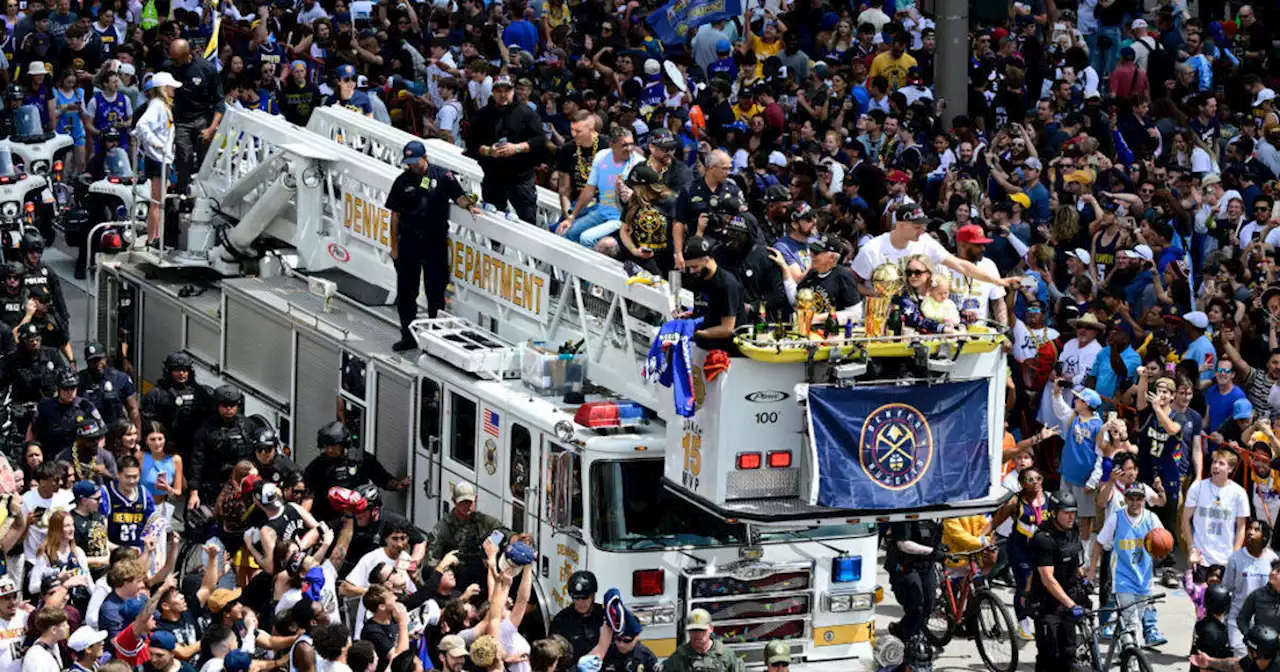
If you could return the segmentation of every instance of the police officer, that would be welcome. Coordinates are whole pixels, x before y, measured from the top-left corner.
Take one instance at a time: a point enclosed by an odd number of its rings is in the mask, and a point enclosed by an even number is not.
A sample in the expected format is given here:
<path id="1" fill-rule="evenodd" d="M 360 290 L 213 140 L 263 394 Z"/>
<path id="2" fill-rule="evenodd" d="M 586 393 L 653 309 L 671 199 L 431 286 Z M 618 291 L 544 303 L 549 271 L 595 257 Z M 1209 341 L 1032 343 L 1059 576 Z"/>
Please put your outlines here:
<path id="1" fill-rule="evenodd" d="M 1233 657 L 1215 658 L 1202 651 L 1192 654 L 1190 659 L 1193 669 L 1218 670 L 1225 670 L 1243 672 L 1257 672 L 1276 669 L 1275 663 L 1280 651 L 1280 635 L 1273 627 L 1255 623 L 1245 637 L 1245 644 L 1247 648 L 1247 655 L 1237 660 Z"/>
<path id="2" fill-rule="evenodd" d="M 216 406 L 216 414 L 205 421 L 193 438 L 190 471 L 188 483 L 197 507 L 200 501 L 212 503 L 223 486 L 236 462 L 243 459 L 249 459 L 253 452 L 251 437 L 253 429 L 240 411 L 245 396 L 233 385 L 222 385 L 214 390 L 213 399 Z"/>
<path id="3" fill-rule="evenodd" d="M 773 640 L 766 645 L 764 655 L 766 664 L 770 672 L 780 672 L 789 669 L 791 661 L 791 653 L 790 646 L 787 642 L 779 640 Z"/>
<path id="4" fill-rule="evenodd" d="M 713 625 L 710 613 L 704 609 L 693 609 L 687 618 L 685 628 L 688 634 L 688 641 L 680 645 L 673 654 L 663 665 L 663 672 L 743 672 L 745 668 L 743 661 L 729 649 L 725 648 L 722 642 L 712 637 Z"/>
<path id="5" fill-rule="evenodd" d="M 19 325 L 32 324 L 41 332 L 43 345 L 60 351 L 74 370 L 76 362 L 71 347 L 69 334 L 65 327 L 66 323 L 61 321 L 50 312 L 51 295 L 48 285 L 28 285 L 28 299 L 24 316 Z M 18 327 L 14 327 L 13 333 L 16 340 Z"/>
<path id="6" fill-rule="evenodd" d="M 38 285 L 47 285 L 52 304 L 53 313 L 63 326 L 70 324 L 70 318 L 58 276 L 43 261 L 43 256 L 46 245 L 45 237 L 36 230 L 28 229 L 23 233 L 20 250 L 26 271 L 23 283 L 29 289 Z"/>
<path id="7" fill-rule="evenodd" d="M 573 603 L 559 611 L 553 618 L 550 625 L 550 634 L 564 636 L 571 645 L 574 661 L 590 654 L 601 657 L 608 651 L 614 634 L 607 624 L 605 610 L 595 599 L 598 588 L 597 579 L 591 571 L 579 570 L 572 573 L 567 584 L 567 592 Z"/>
<path id="8" fill-rule="evenodd" d="M 1076 523 L 1078 507 L 1073 494 L 1062 491 L 1049 499 L 1050 518 L 1040 526 L 1030 542 L 1035 570 L 1032 577 L 1030 597 L 1037 610 L 1035 641 L 1038 654 L 1035 670 L 1047 672 L 1052 670 L 1073 669 L 1076 659 L 1077 639 L 1075 621 L 1082 617 L 1088 606 L 1088 599 L 1083 588 L 1082 576 L 1084 550 Z"/>
<path id="9" fill-rule="evenodd" d="M 417 346 L 408 326 L 417 316 L 417 301 L 420 284 L 425 284 L 429 317 L 435 318 L 443 307 L 449 270 L 448 222 L 450 205 L 454 204 L 469 209 L 474 216 L 480 212 L 450 171 L 428 163 L 424 143 L 414 140 L 405 145 L 403 162 L 406 169 L 394 181 L 387 198 L 386 207 L 391 213 L 391 255 L 397 271 L 397 304 L 401 328 L 401 340 L 392 346 L 394 351 L 414 350 Z"/>
<path id="10" fill-rule="evenodd" d="M 21 262 L 15 261 L 0 263 L 0 322 L 6 331 L 10 330 L 22 321 L 26 313 L 26 299 L 23 281 L 25 273 L 25 267 Z"/>
<path id="11" fill-rule="evenodd" d="M 84 349 L 86 368 L 79 373 L 79 393 L 91 402 L 99 411 L 108 427 L 121 418 L 127 418 L 137 427 L 141 427 L 141 416 L 135 386 L 128 375 L 109 365 L 106 349 L 101 343 L 89 342 Z"/>
<path id="12" fill-rule="evenodd" d="M 395 479 L 374 456 L 353 443 L 346 427 L 339 421 L 333 421 L 320 428 L 317 433 L 317 447 L 321 453 L 304 470 L 303 479 L 309 490 L 316 495 L 312 512 L 318 521 L 331 521 L 337 516 L 332 509 L 326 494 L 333 486 L 354 489 L 366 483 L 373 483 L 385 489 L 401 491 L 406 489 L 409 482 L 408 478 Z"/>
<path id="13" fill-rule="evenodd" d="M 117 462 L 111 452 L 104 448 L 106 431 L 105 426 L 92 416 L 84 416 L 76 425 L 75 441 L 73 446 L 57 454 L 57 460 L 64 460 L 73 465 L 76 475 L 76 481 L 89 480 L 100 486 L 105 485 L 118 475 Z"/>
<path id="14" fill-rule="evenodd" d="M 102 420 L 96 408 L 87 400 L 77 395 L 78 377 L 71 369 L 61 369 L 57 376 L 56 395 L 44 399 L 39 402 L 27 433 L 27 441 L 40 441 L 47 460 L 51 459 L 71 447 L 76 439 L 79 426 L 91 418 L 101 425 Z"/>
<path id="15" fill-rule="evenodd" d="M 438 562 L 451 551 L 457 551 L 459 561 L 454 570 L 458 585 L 466 587 L 474 582 L 483 588 L 486 583 L 485 555 L 481 544 L 494 530 L 503 532 L 505 541 L 531 541 L 531 535 L 511 535 L 510 531 L 498 519 L 476 510 L 476 492 L 472 483 L 460 482 L 454 486 L 452 495 L 453 507 L 435 526 L 429 555 L 434 562 Z"/>
<path id="16" fill-rule="evenodd" d="M 250 441 L 253 447 L 253 463 L 264 482 L 282 485 L 287 474 L 300 471 L 289 456 L 285 455 L 278 450 L 279 442 L 278 435 L 275 429 L 268 424 L 261 424 L 251 432 Z M 251 421 L 261 416 L 254 416 Z"/>
<path id="17" fill-rule="evenodd" d="M 42 334 L 36 325 L 24 324 L 16 328 L 18 346 L 15 352 L 4 359 L 3 368 L 4 373 L 3 380 L 9 384 L 12 402 L 32 405 L 55 394 L 58 372 L 68 367 L 68 363 L 61 353 L 42 344 Z"/>
<path id="18" fill-rule="evenodd" d="M 1231 643 L 1231 638 L 1225 620 L 1232 604 L 1232 593 L 1226 586 L 1219 582 L 1206 587 L 1203 598 L 1205 616 L 1196 623 L 1193 631 L 1191 650 L 1193 658 L 1197 653 L 1202 653 L 1210 659 L 1217 658 L 1234 659 Z M 1191 671 L 1195 672 L 1200 668 L 1193 664 Z"/>
<path id="19" fill-rule="evenodd" d="M 691 186 L 682 193 L 676 205 L 677 230 L 684 230 L 686 237 L 705 236 L 709 213 L 718 204 L 720 199 L 730 196 L 742 199 L 741 189 L 735 181 L 730 178 L 732 167 L 732 158 L 723 150 L 714 150 L 707 160 L 705 172 L 702 178 L 694 180 Z M 684 259 L 677 257 L 677 268 L 682 267 Z"/>
<path id="20" fill-rule="evenodd" d="M 428 547 L 426 535 L 401 514 L 384 508 L 379 487 L 371 483 L 367 483 L 354 488 L 366 501 L 365 508 L 355 513 L 352 538 L 348 546 L 346 566 L 338 573 L 345 576 L 352 566 L 369 552 L 384 546 L 384 529 L 408 529 L 411 560 L 421 565 L 427 554 Z"/>
<path id="21" fill-rule="evenodd" d="M 7 139 L 14 135 L 16 130 L 16 121 L 15 117 L 17 110 L 25 103 L 26 94 L 22 87 L 15 83 L 6 88 L 4 97 L 5 103 L 3 110 L 0 110 L 0 139 Z"/>
<path id="22" fill-rule="evenodd" d="M 143 397 L 141 411 L 143 421 L 158 421 L 168 430 L 168 441 L 183 459 L 185 473 L 190 469 L 190 456 L 194 434 L 212 413 L 212 396 L 207 387 L 197 383 L 193 359 L 184 352 L 179 351 L 168 354 L 163 363 L 162 376 L 154 388 Z M 188 504 L 192 509 L 200 505 L 196 498 L 194 504 Z"/>
<path id="23" fill-rule="evenodd" d="M 935 565 L 945 557 L 945 550 L 941 543 L 941 526 L 933 521 L 904 521 L 890 524 L 886 531 L 887 550 L 885 564 L 895 598 L 904 609 L 902 619 L 890 627 L 890 631 L 902 640 L 909 654 L 919 649 L 918 640 L 922 639 L 928 616 L 932 611 L 937 589 Z M 906 662 L 927 662 L 909 655 Z"/>
<path id="24" fill-rule="evenodd" d="M 629 609 L 624 609 L 624 621 L 620 624 L 610 623 L 611 628 L 615 633 L 608 651 L 603 660 L 602 672 L 656 672 L 658 665 L 658 657 L 639 639 L 643 627 Z M 606 602 L 610 599 L 606 595 Z"/>

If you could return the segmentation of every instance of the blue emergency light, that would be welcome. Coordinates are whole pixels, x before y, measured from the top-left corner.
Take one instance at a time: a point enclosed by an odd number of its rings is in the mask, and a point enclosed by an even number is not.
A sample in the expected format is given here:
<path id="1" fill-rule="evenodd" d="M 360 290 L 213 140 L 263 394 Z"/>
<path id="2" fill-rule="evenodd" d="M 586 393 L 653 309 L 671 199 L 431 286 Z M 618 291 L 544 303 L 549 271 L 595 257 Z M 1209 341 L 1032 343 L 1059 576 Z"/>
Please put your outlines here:
<path id="1" fill-rule="evenodd" d="M 644 407 L 635 402 L 623 401 L 603 401 L 586 403 L 578 408 L 574 419 L 577 424 L 588 428 L 599 429 L 630 427 L 638 425 L 646 420 L 646 412 Z"/>
<path id="2" fill-rule="evenodd" d="M 842 556 L 833 558 L 832 565 L 832 583 L 846 583 L 859 581 L 862 577 L 862 558 L 859 556 Z"/>

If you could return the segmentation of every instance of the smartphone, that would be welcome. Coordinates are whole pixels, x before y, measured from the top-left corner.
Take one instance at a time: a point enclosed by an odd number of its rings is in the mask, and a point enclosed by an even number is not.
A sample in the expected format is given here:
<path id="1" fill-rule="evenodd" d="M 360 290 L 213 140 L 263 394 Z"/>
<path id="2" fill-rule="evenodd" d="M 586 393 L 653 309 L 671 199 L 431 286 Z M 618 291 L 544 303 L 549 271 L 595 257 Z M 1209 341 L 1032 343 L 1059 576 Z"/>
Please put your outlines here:
<path id="1" fill-rule="evenodd" d="M 504 534 L 499 530 L 495 530 L 489 535 L 488 540 L 495 545 L 500 545 L 504 538 Z"/>

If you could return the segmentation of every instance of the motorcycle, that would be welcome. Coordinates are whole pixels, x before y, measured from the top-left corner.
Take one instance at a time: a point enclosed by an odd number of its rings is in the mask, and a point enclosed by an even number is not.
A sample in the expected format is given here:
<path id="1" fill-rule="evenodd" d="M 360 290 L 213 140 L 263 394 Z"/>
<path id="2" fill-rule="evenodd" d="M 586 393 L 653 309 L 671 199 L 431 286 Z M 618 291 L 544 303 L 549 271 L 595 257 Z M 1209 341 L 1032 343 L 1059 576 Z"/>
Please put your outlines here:
<path id="1" fill-rule="evenodd" d="M 41 194 L 41 198 L 37 203 L 39 228 L 49 244 L 54 234 L 53 221 L 58 214 L 56 198 L 52 187 L 55 173 L 61 173 L 61 167 L 72 150 L 74 142 L 71 136 L 44 130 L 38 108 L 34 105 L 24 105 L 15 112 L 13 134 L 7 139 L 0 142 L 0 147 L 7 148 L 28 173 L 41 176 L 46 179 L 46 187 Z"/>
<path id="2" fill-rule="evenodd" d="M 149 207 L 150 189 L 149 183 L 134 174 L 127 152 L 122 148 L 117 147 L 108 152 L 104 161 L 105 177 L 89 184 L 82 202 L 86 214 L 84 230 L 77 235 L 72 233 L 71 216 L 67 229 L 68 243 L 74 245 L 80 245 L 91 230 L 98 229 L 97 240 L 93 241 L 95 250 L 107 253 L 119 252 L 134 237 L 133 223 L 146 220 Z M 98 228 L 104 223 L 109 225 Z"/>
<path id="3" fill-rule="evenodd" d="M 0 403 L 0 450 L 10 460 L 11 464 L 18 465 L 22 464 L 25 457 L 23 453 L 26 443 L 26 434 L 31 421 L 35 413 L 36 403 L 19 403 L 11 401 L 11 394 L 7 393 Z"/>
<path id="4" fill-rule="evenodd" d="M 38 228 L 36 216 L 37 205 L 42 199 L 42 194 L 47 188 L 47 180 L 43 177 L 22 172 L 15 164 L 10 150 L 0 144 L 0 247 L 6 260 L 22 260 L 19 251 L 24 230 L 28 228 Z"/>

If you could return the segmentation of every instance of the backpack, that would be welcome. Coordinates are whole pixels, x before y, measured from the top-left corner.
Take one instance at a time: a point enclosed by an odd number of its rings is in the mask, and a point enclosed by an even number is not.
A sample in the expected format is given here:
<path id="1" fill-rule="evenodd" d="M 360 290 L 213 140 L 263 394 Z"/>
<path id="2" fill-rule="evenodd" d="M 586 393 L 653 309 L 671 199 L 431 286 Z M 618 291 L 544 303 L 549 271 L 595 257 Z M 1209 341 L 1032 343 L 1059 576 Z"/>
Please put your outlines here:
<path id="1" fill-rule="evenodd" d="M 1164 94 L 1164 82 L 1175 79 L 1176 55 L 1165 49 L 1160 41 L 1153 37 L 1152 39 L 1156 45 L 1154 49 L 1149 48 L 1146 71 L 1148 75 L 1150 94 L 1153 99 L 1157 97 L 1157 93 Z M 1135 51 L 1138 45 L 1147 48 L 1145 42 L 1134 42 Z"/>

